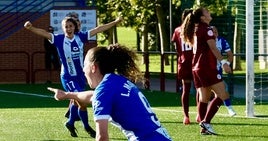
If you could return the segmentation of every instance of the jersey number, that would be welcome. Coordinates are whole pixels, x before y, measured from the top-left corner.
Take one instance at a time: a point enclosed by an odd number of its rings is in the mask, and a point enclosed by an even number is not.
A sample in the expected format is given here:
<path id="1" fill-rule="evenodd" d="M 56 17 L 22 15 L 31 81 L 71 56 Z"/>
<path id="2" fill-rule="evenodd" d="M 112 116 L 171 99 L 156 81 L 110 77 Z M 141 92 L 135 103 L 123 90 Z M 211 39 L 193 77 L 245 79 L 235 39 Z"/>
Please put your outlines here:
<path id="1" fill-rule="evenodd" d="M 184 51 L 188 51 L 192 50 L 192 47 L 188 46 L 190 45 L 188 44 L 183 41 L 181 43 L 181 50 Z"/>
<path id="2" fill-rule="evenodd" d="M 160 126 L 160 123 L 156 117 L 156 116 L 153 112 L 151 108 L 149 103 L 145 97 L 140 91 L 138 94 L 140 99 L 142 102 L 144 106 L 148 112 L 149 113 L 151 114 L 151 119 L 156 125 Z"/>
<path id="3" fill-rule="evenodd" d="M 72 81 L 68 81 L 70 82 L 66 83 L 66 85 L 70 91 L 73 91 L 75 88 L 74 82 Z M 77 91 L 76 89 L 75 91 Z"/>

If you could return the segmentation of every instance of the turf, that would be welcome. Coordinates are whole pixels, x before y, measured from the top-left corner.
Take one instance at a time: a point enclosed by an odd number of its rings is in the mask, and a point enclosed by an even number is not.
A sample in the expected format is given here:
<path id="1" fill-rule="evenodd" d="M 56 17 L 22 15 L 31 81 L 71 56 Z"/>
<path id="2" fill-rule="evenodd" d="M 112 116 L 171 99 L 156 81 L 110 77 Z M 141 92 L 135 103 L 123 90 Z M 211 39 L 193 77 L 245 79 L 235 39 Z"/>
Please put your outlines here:
<path id="1" fill-rule="evenodd" d="M 43 141 L 68 141 L 77 140 L 82 141 L 95 139 L 90 138 L 83 129 L 81 122 L 77 122 L 76 125 L 78 132 L 78 138 L 74 138 L 70 137 L 68 132 L 64 127 L 65 120 L 64 115 L 67 109 L 68 100 L 57 102 L 51 96 L 53 94 L 46 90 L 46 86 L 51 86 L 61 88 L 59 84 L 46 85 L 44 84 L 38 84 L 32 85 L 28 84 L 0 84 L 0 124 L 0 141 L 34 141 L 38 140 Z M 170 135 L 174 141 L 199 141 L 203 140 L 210 141 L 223 141 L 227 140 L 236 141 L 249 141 L 253 140 L 264 141 L 268 140 L 267 130 L 268 128 L 268 114 L 267 105 L 255 105 L 254 108 L 257 117 L 253 118 L 246 118 L 245 113 L 245 99 L 233 99 L 234 107 L 238 114 L 236 117 L 228 117 L 226 108 L 222 106 L 212 121 L 214 129 L 220 135 L 216 136 L 209 135 L 205 136 L 199 135 L 199 127 L 197 123 L 195 123 L 196 109 L 194 95 L 191 95 L 190 106 L 190 119 L 192 124 L 186 126 L 182 124 L 182 110 L 180 100 L 180 94 L 154 91 L 143 91 L 143 92 L 147 98 L 164 127 L 166 127 Z M 109 125 L 109 132 L 110 140 L 115 141 L 127 140 L 118 129 L 111 125 Z M 89 122 L 94 128 L 94 123 L 92 120 L 91 108 L 89 105 Z M 14 91 L 19 92 L 21 93 L 14 93 Z M 41 95 L 45 97 L 36 96 L 38 95 Z"/>

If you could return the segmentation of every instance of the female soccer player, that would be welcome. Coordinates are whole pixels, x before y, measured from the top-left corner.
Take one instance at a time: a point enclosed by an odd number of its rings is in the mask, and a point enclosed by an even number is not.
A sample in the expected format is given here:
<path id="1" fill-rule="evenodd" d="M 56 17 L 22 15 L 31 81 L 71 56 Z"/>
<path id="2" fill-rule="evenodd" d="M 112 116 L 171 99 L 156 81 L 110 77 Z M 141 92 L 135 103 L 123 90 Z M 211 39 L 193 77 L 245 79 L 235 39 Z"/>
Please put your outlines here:
<path id="1" fill-rule="evenodd" d="M 99 26 L 86 32 L 79 32 L 78 27 L 76 20 L 71 17 L 65 17 L 62 22 L 62 26 L 64 34 L 54 34 L 50 33 L 43 29 L 37 28 L 32 25 L 28 20 L 24 25 L 25 28 L 34 33 L 48 39 L 49 41 L 57 47 L 58 52 L 61 62 L 62 66 L 61 73 L 61 81 L 63 86 L 66 91 L 72 92 L 76 92 L 85 90 L 86 81 L 83 70 L 83 66 L 84 54 L 83 46 L 86 41 L 92 39 L 90 38 L 100 32 L 104 31 L 110 28 L 120 22 L 123 18 L 119 18 L 116 20 L 107 24 Z M 95 137 L 95 131 L 90 127 L 88 123 L 88 119 L 87 106 L 82 104 L 78 102 L 74 102 L 70 108 L 70 115 L 68 120 L 65 124 L 66 128 L 69 130 L 72 137 L 77 137 L 76 130 L 74 126 L 75 121 L 78 115 L 82 122 L 86 131 L 91 137 Z"/>
<path id="2" fill-rule="evenodd" d="M 216 46 L 221 53 L 226 53 L 227 55 L 227 61 L 231 63 L 232 63 L 233 59 L 233 54 L 231 50 L 230 46 L 224 37 L 220 36 L 219 36 L 217 28 L 214 26 L 212 26 L 213 32 L 215 36 L 216 40 Z M 224 100 L 224 104 L 226 107 L 230 116 L 235 116 L 236 114 L 236 113 L 233 108 L 231 102 L 230 95 L 229 97 L 228 89 L 226 83 L 224 83 L 226 88 L 226 90 L 225 90 L 228 96 L 228 98 Z M 221 64 L 218 60 L 217 64 L 217 68 L 220 75 L 222 76 L 223 72 L 221 65 Z"/>
<path id="3" fill-rule="evenodd" d="M 178 66 L 178 71 L 177 75 L 178 79 L 181 79 L 183 88 L 182 89 L 181 101 L 183 109 L 184 115 L 183 124 L 187 125 L 190 124 L 189 113 L 189 98 L 192 80 L 193 79 L 192 72 L 192 55 L 193 57 L 192 47 L 188 44 L 182 40 L 181 35 L 181 26 L 180 26 L 176 28 L 173 34 L 172 40 L 174 43 L 177 53 L 178 63 L 177 68 Z M 185 9 L 182 14 L 182 22 L 183 22 L 186 16 L 194 10 L 189 9 Z"/>
<path id="4" fill-rule="evenodd" d="M 201 120 L 200 124 L 201 128 L 201 134 L 216 134 L 212 127 L 210 123 L 212 119 L 222 104 L 224 100 L 228 98 L 228 96 L 225 92 L 225 86 L 221 76 L 218 72 L 217 67 L 217 59 L 221 62 L 223 69 L 228 73 L 232 71 L 226 60 L 223 60 L 223 57 L 219 51 L 216 46 L 215 37 L 212 29 L 209 24 L 212 19 L 209 12 L 206 8 L 199 7 L 187 16 L 183 23 L 182 27 L 182 31 L 183 39 L 187 42 L 193 46 L 193 73 L 194 83 L 197 90 L 200 95 L 198 107 L 198 114 Z M 211 96 L 211 90 L 217 95 L 210 103 L 209 107 L 207 107 Z"/>
<path id="5" fill-rule="evenodd" d="M 140 80 L 141 76 L 140 70 L 135 62 L 137 59 L 137 55 L 126 47 L 115 44 L 108 47 L 96 47 L 89 50 L 85 58 L 84 65 L 84 70 L 89 86 L 95 91 L 74 92 L 65 92 L 61 90 L 52 88 L 47 88 L 51 91 L 55 93 L 55 99 L 59 100 L 68 99 L 74 99 L 84 104 L 88 104 L 92 101 L 94 117 L 96 124 L 96 133 L 97 131 L 96 140 L 98 141 L 109 140 L 108 131 L 108 123 L 110 119 L 120 124 L 122 128 L 128 131 L 132 131 L 138 140 L 145 141 L 169 141 L 171 140 L 165 128 L 162 127 L 154 112 L 152 110 L 147 100 L 137 87 L 133 82 Z"/>

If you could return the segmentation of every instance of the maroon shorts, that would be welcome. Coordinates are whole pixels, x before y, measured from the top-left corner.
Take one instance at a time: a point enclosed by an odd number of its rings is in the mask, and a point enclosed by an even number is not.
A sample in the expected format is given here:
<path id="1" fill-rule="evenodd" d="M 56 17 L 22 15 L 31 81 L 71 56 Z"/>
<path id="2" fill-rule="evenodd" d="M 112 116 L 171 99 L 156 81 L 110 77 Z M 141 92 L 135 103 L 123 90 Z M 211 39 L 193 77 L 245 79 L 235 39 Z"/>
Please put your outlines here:
<path id="1" fill-rule="evenodd" d="M 192 66 L 191 65 L 189 66 L 180 66 L 182 67 L 178 66 L 178 77 L 179 79 L 188 80 L 192 80 L 193 78 L 192 70 Z"/>
<path id="2" fill-rule="evenodd" d="M 217 70 L 195 70 L 193 71 L 193 75 L 194 83 L 196 88 L 204 87 L 208 87 L 212 85 L 222 81 L 222 77 L 221 76 L 218 72 Z"/>

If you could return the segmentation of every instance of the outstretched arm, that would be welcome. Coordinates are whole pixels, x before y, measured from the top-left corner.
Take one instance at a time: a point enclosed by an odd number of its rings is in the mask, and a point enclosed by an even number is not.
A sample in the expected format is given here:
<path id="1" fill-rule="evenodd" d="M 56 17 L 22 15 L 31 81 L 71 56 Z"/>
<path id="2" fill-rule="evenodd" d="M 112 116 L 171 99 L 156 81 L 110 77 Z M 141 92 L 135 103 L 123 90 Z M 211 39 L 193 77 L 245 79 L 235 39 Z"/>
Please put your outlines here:
<path id="1" fill-rule="evenodd" d="M 99 26 L 95 28 L 90 31 L 90 36 L 92 36 L 96 35 L 96 34 L 107 30 L 114 26 L 122 21 L 122 17 L 120 17 L 115 20 L 109 23 L 102 25 Z"/>
<path id="2" fill-rule="evenodd" d="M 51 40 L 52 39 L 52 35 L 50 33 L 43 29 L 34 27 L 30 21 L 26 21 L 28 22 L 25 22 L 24 27 L 29 30 L 38 35 L 48 39 Z"/>
<path id="3" fill-rule="evenodd" d="M 54 92 L 54 98 L 59 101 L 59 100 L 72 99 L 73 99 L 79 102 L 80 103 L 87 105 L 91 103 L 91 99 L 93 95 L 94 91 L 92 90 L 80 92 L 66 92 L 62 90 L 54 88 L 48 87 L 47 89 L 52 92 Z"/>

